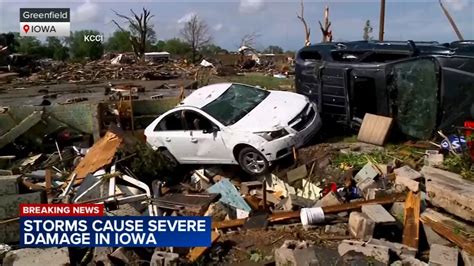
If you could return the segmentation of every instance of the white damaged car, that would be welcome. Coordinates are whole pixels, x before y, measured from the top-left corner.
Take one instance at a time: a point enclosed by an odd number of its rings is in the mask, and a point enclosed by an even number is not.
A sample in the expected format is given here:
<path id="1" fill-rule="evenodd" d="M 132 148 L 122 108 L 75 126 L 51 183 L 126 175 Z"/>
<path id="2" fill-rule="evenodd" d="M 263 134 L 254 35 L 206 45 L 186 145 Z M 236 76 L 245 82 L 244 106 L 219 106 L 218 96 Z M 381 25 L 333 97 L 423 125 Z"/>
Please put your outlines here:
<path id="1" fill-rule="evenodd" d="M 195 91 L 187 97 L 176 107 L 168 111 L 153 121 L 145 130 L 146 141 L 156 150 L 161 150 L 174 160 L 181 164 L 239 164 L 244 171 L 256 175 L 265 173 L 274 161 L 292 154 L 293 147 L 298 148 L 307 142 L 317 133 L 321 126 L 321 120 L 315 104 L 310 102 L 306 96 L 290 92 L 265 90 L 253 86 L 233 83 L 221 83 L 203 87 Z"/>

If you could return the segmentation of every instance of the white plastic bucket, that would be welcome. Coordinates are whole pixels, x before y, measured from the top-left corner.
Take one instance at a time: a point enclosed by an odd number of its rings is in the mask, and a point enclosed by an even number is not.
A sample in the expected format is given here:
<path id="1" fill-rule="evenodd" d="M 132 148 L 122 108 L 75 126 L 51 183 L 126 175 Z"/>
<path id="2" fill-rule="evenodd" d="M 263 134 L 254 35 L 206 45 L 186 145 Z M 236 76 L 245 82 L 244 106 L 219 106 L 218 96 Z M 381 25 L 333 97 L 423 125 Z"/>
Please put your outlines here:
<path id="1" fill-rule="evenodd" d="M 321 207 L 318 207 L 314 208 L 302 208 L 300 212 L 300 216 L 301 222 L 303 226 L 315 224 L 319 223 L 324 222 L 324 213 L 322 208 Z"/>

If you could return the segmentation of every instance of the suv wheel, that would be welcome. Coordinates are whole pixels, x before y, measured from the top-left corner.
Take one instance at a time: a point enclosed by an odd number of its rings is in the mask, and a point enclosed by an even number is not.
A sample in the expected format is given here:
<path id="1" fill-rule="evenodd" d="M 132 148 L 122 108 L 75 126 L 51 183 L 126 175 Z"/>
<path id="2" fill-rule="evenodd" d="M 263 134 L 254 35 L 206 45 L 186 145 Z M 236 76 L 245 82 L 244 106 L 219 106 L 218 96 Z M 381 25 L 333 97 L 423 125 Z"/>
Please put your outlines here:
<path id="1" fill-rule="evenodd" d="M 257 150 L 251 147 L 245 147 L 239 152 L 239 156 L 238 158 L 239 164 L 244 171 L 252 175 L 256 175 L 263 174 L 267 172 L 269 168 L 269 164 L 265 157 Z"/>

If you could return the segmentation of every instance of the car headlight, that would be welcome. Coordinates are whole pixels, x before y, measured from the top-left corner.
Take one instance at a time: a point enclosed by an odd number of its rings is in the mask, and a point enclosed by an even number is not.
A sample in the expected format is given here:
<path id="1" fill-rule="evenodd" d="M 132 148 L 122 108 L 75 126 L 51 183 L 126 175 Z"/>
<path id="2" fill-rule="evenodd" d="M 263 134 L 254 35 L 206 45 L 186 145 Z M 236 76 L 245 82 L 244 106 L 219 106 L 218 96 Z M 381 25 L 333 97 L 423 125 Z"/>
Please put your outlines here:
<path id="1" fill-rule="evenodd" d="M 272 140 L 280 138 L 289 134 L 283 127 L 282 129 L 274 131 L 264 132 L 260 132 L 254 133 L 268 141 L 272 141 Z"/>

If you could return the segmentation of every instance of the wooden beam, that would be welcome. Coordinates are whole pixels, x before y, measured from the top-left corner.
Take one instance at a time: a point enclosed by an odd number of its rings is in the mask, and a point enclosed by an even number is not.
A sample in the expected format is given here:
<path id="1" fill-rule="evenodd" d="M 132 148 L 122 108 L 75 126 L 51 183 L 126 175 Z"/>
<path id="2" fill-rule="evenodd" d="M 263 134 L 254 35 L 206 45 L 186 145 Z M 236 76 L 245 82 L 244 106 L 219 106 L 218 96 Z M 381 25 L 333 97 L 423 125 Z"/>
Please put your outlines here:
<path id="1" fill-rule="evenodd" d="M 463 249 L 471 255 L 474 255 L 474 227 L 467 224 L 451 218 L 445 215 L 435 211 L 431 209 L 426 209 L 422 214 L 420 220 L 425 226 L 429 226 L 433 230 L 442 236 L 446 238 L 457 245 Z"/>
<path id="2" fill-rule="evenodd" d="M 186 257 L 191 263 L 193 263 L 199 259 L 208 249 L 210 247 L 193 247 L 189 252 Z M 217 241 L 220 236 L 217 232 L 213 231 L 212 230 L 211 237 L 211 242 L 214 243 Z"/>
<path id="3" fill-rule="evenodd" d="M 356 210 L 360 209 L 363 205 L 370 204 L 379 204 L 383 205 L 405 200 L 405 194 L 395 194 L 389 196 L 370 200 L 348 203 L 343 204 L 334 206 L 322 207 L 324 213 L 327 214 L 339 213 L 340 212 Z M 300 217 L 300 211 L 291 211 L 287 212 L 280 212 L 272 214 L 269 218 L 269 222 L 272 223 L 280 222 L 298 218 Z M 218 229 L 223 229 L 237 227 L 241 226 L 245 223 L 247 219 L 236 219 L 234 220 L 228 220 L 220 222 L 213 222 L 212 227 Z"/>
<path id="4" fill-rule="evenodd" d="M 410 191 L 407 196 L 405 203 L 404 212 L 404 222 L 403 239 L 402 243 L 408 246 L 413 248 L 418 249 L 419 239 L 419 230 L 420 208 L 420 193 L 415 194 Z"/>

